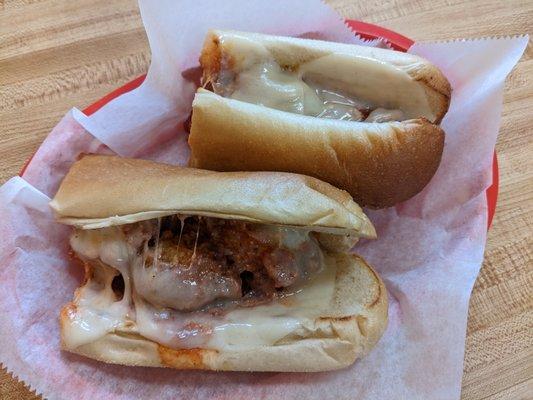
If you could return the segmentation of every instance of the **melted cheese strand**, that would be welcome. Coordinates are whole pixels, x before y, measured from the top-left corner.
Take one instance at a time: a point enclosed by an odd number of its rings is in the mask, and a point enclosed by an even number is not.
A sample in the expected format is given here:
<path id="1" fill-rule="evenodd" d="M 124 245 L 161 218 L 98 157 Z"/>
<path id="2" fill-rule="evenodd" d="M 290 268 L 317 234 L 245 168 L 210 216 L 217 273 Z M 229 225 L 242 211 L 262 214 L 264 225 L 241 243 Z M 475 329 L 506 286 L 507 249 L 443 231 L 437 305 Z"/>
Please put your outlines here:
<path id="1" fill-rule="evenodd" d="M 197 231 L 194 245 L 193 252 L 192 256 L 191 257 L 189 268 L 193 267 L 192 266 L 192 263 L 196 256 L 196 252 L 198 240 L 199 236 L 200 224 L 202 217 L 200 216 L 199 215 L 198 220 Z"/>
<path id="2" fill-rule="evenodd" d="M 177 248 L 178 248 L 177 254 L 176 256 L 178 260 L 179 258 L 179 250 L 182 236 L 187 216 L 182 215 L 178 215 L 178 219 L 180 220 L 180 231 Z"/>

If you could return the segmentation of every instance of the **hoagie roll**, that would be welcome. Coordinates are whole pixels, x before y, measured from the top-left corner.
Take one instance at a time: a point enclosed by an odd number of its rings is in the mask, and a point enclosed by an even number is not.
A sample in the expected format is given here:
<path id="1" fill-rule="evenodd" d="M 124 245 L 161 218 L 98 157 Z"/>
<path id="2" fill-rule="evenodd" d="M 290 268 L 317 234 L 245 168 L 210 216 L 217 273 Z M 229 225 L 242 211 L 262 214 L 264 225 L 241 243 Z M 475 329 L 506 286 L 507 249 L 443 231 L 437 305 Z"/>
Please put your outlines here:
<path id="1" fill-rule="evenodd" d="M 73 252 L 85 267 L 85 282 L 76 291 L 73 301 L 62 309 L 60 318 L 63 349 L 105 362 L 141 366 L 162 366 L 183 369 L 270 371 L 321 371 L 345 367 L 371 350 L 383 332 L 387 318 L 387 294 L 381 279 L 365 261 L 347 251 L 359 237 L 372 238 L 376 235 L 371 223 L 347 193 L 317 179 L 295 174 L 271 172 L 226 173 L 184 168 L 111 156 L 86 156 L 73 165 L 50 204 L 59 222 L 74 226 L 70 242 Z"/>
<path id="2" fill-rule="evenodd" d="M 451 88 L 444 75 L 433 65 L 420 57 L 390 50 L 304 39 L 273 36 L 253 33 L 212 30 L 207 36 L 200 59 L 203 70 L 203 85 L 213 93 L 200 89 L 194 99 L 190 141 L 192 152 L 190 166 L 224 171 L 243 170 L 268 170 L 294 172 L 311 175 L 348 191 L 360 205 L 379 208 L 389 206 L 412 197 L 428 183 L 439 165 L 444 142 L 444 132 L 437 125 L 448 110 Z"/>

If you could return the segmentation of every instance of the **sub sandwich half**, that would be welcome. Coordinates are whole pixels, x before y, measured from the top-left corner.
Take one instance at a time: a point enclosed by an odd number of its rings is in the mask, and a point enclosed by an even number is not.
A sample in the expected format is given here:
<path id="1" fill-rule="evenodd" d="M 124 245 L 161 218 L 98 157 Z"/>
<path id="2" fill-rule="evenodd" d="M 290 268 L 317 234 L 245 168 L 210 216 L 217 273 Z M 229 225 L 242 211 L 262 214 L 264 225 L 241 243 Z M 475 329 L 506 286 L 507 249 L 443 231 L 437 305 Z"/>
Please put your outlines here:
<path id="1" fill-rule="evenodd" d="M 161 366 L 185 369 L 264 371 L 322 371 L 346 367 L 371 349 L 383 333 L 387 319 L 387 295 L 382 281 L 364 260 L 347 252 L 359 237 L 375 238 L 374 227 L 347 193 L 317 179 L 296 174 L 269 172 L 214 172 L 109 156 L 84 156 L 73 165 L 50 204 L 60 222 L 74 227 L 70 242 L 73 252 L 85 267 L 85 282 L 76 291 L 72 302 L 64 306 L 60 313 L 61 341 L 65 350 L 105 362 L 139 366 Z"/>
<path id="2" fill-rule="evenodd" d="M 189 142 L 192 150 L 190 166 L 221 171 L 260 170 L 295 172 L 316 177 L 348 191 L 361 206 L 386 207 L 408 199 L 422 190 L 434 174 L 440 162 L 444 141 L 444 133 L 438 124 L 448 110 L 451 90 L 447 80 L 438 68 L 418 56 L 390 50 L 329 42 L 242 32 L 213 30 L 208 33 L 200 58 L 203 75 L 203 86 L 211 91 L 200 88 L 195 96 Z"/>

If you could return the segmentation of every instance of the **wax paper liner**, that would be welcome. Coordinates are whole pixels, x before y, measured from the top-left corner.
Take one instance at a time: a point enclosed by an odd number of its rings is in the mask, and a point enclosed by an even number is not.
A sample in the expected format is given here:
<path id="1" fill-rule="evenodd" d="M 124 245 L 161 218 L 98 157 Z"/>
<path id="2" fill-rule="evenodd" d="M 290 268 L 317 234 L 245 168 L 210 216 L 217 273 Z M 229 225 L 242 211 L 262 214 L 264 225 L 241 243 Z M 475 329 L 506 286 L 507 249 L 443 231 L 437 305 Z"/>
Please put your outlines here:
<path id="1" fill-rule="evenodd" d="M 51 399 L 215 398 L 220 399 L 255 398 L 319 399 L 388 398 L 450 399 L 459 397 L 469 295 L 482 261 L 486 232 L 486 203 L 484 190 L 490 183 L 490 165 L 500 119 L 503 81 L 528 44 L 525 37 L 414 45 L 409 51 L 425 56 L 443 69 L 454 89 L 450 111 L 442 123 L 447 134 L 443 161 L 436 175 L 424 191 L 411 200 L 387 210 L 369 211 L 380 239 L 361 243 L 356 249 L 382 274 L 390 295 L 389 326 L 372 354 L 341 371 L 318 373 L 224 373 L 124 367 L 104 364 L 59 351 L 58 311 L 70 298 L 80 279 L 80 268 L 68 257 L 68 228 L 54 223 L 47 204 L 68 167 L 83 152 L 114 153 L 184 164 L 188 154 L 182 122 L 187 118 L 194 89 L 187 74 L 194 69 L 206 28 L 215 27 L 314 37 L 347 42 L 356 40 L 337 15 L 319 1 L 184 1 L 141 2 L 141 10 L 152 52 L 152 63 L 145 82 L 138 89 L 116 99 L 88 118 L 76 109 L 69 112 L 41 146 L 22 177 L 13 178 L 0 188 L 0 264 L 0 334 L 1 338 L 0 359 L 9 370 L 36 391 Z"/>

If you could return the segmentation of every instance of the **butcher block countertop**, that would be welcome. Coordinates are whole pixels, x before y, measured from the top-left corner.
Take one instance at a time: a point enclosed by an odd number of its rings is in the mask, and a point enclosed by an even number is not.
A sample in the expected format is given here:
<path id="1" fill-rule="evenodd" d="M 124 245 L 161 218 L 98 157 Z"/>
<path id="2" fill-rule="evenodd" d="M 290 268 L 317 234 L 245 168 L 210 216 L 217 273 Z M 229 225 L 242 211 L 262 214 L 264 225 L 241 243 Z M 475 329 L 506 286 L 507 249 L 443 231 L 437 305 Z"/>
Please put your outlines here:
<path id="1" fill-rule="evenodd" d="M 72 107 L 83 108 L 119 86 L 146 72 L 150 61 L 149 49 L 135 0 L 0 0 L 0 184 L 16 174 L 61 117 Z M 501 128 L 497 144 L 500 172 L 500 190 L 496 214 L 488 238 L 484 262 L 470 301 L 462 391 L 462 399 L 533 399 L 533 71 L 533 48 L 530 42 L 523 57 L 506 82 Z M 533 1 L 529 0 L 390 0 L 384 1 L 328 0 L 343 17 L 378 24 L 415 40 L 426 41 L 459 38 L 474 38 L 532 33 Z M 0 370 L 0 399 L 21 400 L 38 398 L 4 370 Z"/>

